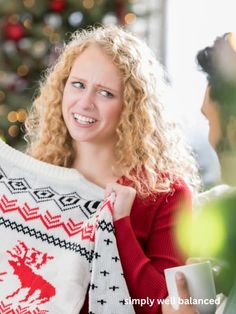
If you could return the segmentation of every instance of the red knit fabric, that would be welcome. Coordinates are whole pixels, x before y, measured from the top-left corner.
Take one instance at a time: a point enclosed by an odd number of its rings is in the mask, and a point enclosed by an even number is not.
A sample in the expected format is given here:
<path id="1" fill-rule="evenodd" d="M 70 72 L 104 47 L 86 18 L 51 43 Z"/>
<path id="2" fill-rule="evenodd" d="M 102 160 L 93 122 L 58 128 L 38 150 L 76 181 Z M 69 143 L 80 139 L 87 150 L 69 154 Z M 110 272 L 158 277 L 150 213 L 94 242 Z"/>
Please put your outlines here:
<path id="1" fill-rule="evenodd" d="M 156 199 L 150 198 L 142 200 L 138 197 L 135 199 L 130 216 L 118 220 L 114 222 L 115 227 L 117 243 L 125 278 L 129 289 L 130 295 L 132 299 L 162 299 L 167 296 L 167 292 L 164 275 L 164 269 L 184 264 L 184 258 L 178 251 L 175 241 L 173 230 L 176 225 L 176 213 L 183 208 L 191 209 L 191 194 L 189 189 L 185 183 L 179 180 L 174 183 L 171 193 L 162 193 L 156 195 Z M 145 305 L 147 306 L 134 305 L 135 312 L 138 314 L 161 314 L 161 307 L 156 301 L 153 306 Z M 80 313 L 83 314 L 88 313 L 87 299 Z"/>

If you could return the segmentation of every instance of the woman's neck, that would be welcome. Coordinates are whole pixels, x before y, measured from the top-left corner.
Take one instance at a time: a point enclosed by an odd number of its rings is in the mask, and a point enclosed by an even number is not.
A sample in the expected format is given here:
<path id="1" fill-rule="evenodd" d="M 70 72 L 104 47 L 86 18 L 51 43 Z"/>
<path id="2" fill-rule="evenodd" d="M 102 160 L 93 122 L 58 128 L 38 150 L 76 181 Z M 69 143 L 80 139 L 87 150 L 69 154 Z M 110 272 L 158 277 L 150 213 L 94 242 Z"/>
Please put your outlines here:
<path id="1" fill-rule="evenodd" d="M 114 146 L 108 147 L 103 147 L 94 145 L 87 143 L 80 143 L 76 149 L 76 157 L 72 167 L 76 169 L 88 180 L 104 188 L 107 183 L 116 182 L 121 174 L 115 173 L 113 171 L 112 164 L 113 166 L 115 161 L 114 152 Z"/>

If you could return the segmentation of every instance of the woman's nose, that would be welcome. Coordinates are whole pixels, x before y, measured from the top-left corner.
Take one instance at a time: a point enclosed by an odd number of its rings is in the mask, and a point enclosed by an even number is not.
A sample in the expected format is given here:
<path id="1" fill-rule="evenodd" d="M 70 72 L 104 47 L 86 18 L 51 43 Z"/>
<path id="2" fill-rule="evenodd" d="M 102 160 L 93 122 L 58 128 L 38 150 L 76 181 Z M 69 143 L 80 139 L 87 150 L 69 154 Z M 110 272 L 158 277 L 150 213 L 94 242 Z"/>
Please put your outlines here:
<path id="1" fill-rule="evenodd" d="M 80 99 L 80 104 L 81 108 L 83 108 L 85 110 L 92 110 L 94 107 L 94 98 L 93 91 L 87 90 L 83 93 L 83 94 L 81 98 Z"/>

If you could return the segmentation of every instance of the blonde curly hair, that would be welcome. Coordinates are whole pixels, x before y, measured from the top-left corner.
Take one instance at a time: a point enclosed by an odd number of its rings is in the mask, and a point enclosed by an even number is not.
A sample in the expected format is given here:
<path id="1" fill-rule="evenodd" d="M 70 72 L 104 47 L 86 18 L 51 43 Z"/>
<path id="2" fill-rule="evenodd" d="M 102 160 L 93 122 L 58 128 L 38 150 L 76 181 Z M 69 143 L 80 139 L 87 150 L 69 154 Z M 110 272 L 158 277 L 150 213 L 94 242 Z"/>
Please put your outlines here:
<path id="1" fill-rule="evenodd" d="M 116 130 L 118 140 L 115 147 L 116 164 L 122 171 L 124 176 L 131 181 L 140 196 L 147 196 L 154 192 L 168 192 L 176 178 L 183 178 L 195 191 L 199 185 L 199 178 L 195 160 L 192 155 L 191 150 L 185 143 L 182 135 L 177 126 L 168 120 L 164 113 L 164 107 L 160 101 L 164 85 L 163 70 L 150 49 L 140 40 L 120 27 L 114 26 L 105 26 L 93 27 L 73 33 L 68 43 L 64 45 L 57 61 L 54 66 L 47 71 L 40 83 L 39 89 L 26 122 L 26 139 L 28 143 L 27 153 L 35 158 L 58 166 L 71 167 L 75 158 L 75 153 L 72 143 L 72 139 L 68 131 L 62 116 L 62 100 L 64 87 L 75 59 L 90 45 L 97 44 L 112 58 L 113 62 L 120 71 L 124 86 L 123 99 L 123 108 L 120 120 Z"/>

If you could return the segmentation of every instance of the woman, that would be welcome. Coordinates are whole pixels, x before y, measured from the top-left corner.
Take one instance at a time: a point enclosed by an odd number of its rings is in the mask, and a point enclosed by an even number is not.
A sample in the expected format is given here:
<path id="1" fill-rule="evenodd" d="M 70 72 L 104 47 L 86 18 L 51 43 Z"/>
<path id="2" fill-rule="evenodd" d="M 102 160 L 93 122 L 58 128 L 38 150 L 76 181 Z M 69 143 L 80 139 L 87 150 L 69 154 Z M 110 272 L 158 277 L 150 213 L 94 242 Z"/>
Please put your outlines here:
<path id="1" fill-rule="evenodd" d="M 115 196 L 112 212 L 118 249 L 125 279 L 130 293 L 130 299 L 124 302 L 134 304 L 136 313 L 160 313 L 161 309 L 156 299 L 166 297 L 166 287 L 163 273 L 163 269 L 184 263 L 175 244 L 173 232 L 176 223 L 175 216 L 179 209 L 191 206 L 191 195 L 189 187 L 197 188 L 198 180 L 194 159 L 174 124 L 167 121 L 159 98 L 162 92 L 163 84 L 162 70 L 149 48 L 134 36 L 116 26 L 105 26 L 74 33 L 69 43 L 65 46 L 53 68 L 48 71 L 40 86 L 39 92 L 33 104 L 32 110 L 26 122 L 27 138 L 29 142 L 27 154 L 41 161 L 58 166 L 75 169 L 83 176 L 83 180 L 93 187 L 93 191 L 104 192 L 107 197 L 113 192 Z M 88 306 L 86 301 L 80 313 L 88 313 Z"/>

